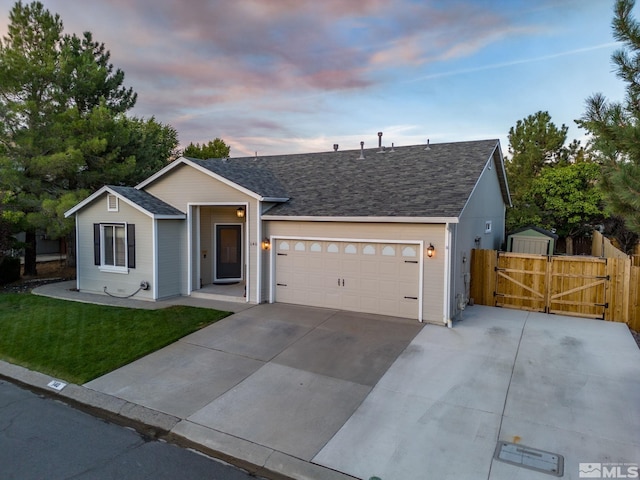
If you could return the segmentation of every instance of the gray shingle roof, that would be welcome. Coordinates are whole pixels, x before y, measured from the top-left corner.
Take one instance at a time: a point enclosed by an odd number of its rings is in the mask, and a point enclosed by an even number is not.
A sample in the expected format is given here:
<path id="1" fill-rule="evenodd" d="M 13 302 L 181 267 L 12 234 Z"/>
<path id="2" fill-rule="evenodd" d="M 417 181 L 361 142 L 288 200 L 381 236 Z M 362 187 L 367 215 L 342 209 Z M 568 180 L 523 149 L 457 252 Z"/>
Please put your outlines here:
<path id="1" fill-rule="evenodd" d="M 153 215 L 184 216 L 184 213 L 147 192 L 132 187 L 108 185 L 109 188 L 118 194 L 128 199 Z"/>
<path id="2" fill-rule="evenodd" d="M 247 158 L 234 160 L 222 159 L 215 159 L 203 160 L 185 157 L 192 162 L 197 164 L 242 186 L 255 193 L 257 193 L 264 197 L 279 198 L 288 198 L 287 191 L 275 174 L 270 170 L 268 165 Z"/>
<path id="3" fill-rule="evenodd" d="M 365 150 L 365 160 L 359 159 L 360 150 L 269 156 L 256 159 L 252 157 L 244 158 L 197 160 L 198 164 L 264 197 L 289 197 L 289 201 L 281 203 L 269 210 L 268 215 L 296 216 L 379 216 L 402 217 L 456 217 L 460 215 L 485 165 L 498 146 L 498 139 L 452 143 L 431 144 L 427 151 L 424 145 L 396 147 L 393 152 L 379 153 L 377 148 Z M 503 193 L 507 192 L 505 183 Z"/>

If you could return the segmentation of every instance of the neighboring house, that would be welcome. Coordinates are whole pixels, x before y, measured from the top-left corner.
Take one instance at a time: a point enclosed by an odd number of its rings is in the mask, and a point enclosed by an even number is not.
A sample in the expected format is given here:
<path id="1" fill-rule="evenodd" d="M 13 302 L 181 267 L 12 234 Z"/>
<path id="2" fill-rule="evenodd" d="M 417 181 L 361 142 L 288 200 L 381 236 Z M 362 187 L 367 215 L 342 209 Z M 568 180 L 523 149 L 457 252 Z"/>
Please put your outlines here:
<path id="1" fill-rule="evenodd" d="M 498 249 L 504 243 L 505 211 L 510 199 L 499 140 L 480 141 L 357 150 L 247 158 L 199 160 L 181 157 L 135 187 L 105 186 L 65 213 L 76 216 L 77 288 L 84 292 L 131 295 L 144 285 L 135 298 L 154 300 L 216 291 L 211 285 L 236 283 L 243 288 L 246 303 L 281 302 L 411 318 L 440 324 L 450 322 L 468 302 L 470 252 L 474 248 Z"/>
<path id="2" fill-rule="evenodd" d="M 553 255 L 555 252 L 555 247 L 558 240 L 558 235 L 550 231 L 534 226 L 529 226 L 516 230 L 507 237 L 507 251 L 517 253 L 526 253 L 548 255 Z"/>
<path id="3" fill-rule="evenodd" d="M 49 238 L 44 231 L 38 231 L 36 234 L 36 255 L 57 255 L 62 256 L 66 255 L 66 238 L 53 239 Z M 16 241 L 24 243 L 26 238 L 26 233 L 22 232 L 15 235 Z"/>

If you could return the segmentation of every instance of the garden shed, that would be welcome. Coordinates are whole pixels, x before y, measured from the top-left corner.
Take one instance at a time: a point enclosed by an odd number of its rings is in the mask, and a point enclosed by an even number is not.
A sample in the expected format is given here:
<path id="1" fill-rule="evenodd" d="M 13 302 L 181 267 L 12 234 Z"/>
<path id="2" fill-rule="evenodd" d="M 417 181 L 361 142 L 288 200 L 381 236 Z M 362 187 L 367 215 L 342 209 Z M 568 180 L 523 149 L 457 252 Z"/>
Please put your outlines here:
<path id="1" fill-rule="evenodd" d="M 507 252 L 536 254 L 549 255 L 553 255 L 555 251 L 556 243 L 558 239 L 558 235 L 550 231 L 534 226 L 530 226 L 517 230 L 509 235 L 507 241 Z"/>

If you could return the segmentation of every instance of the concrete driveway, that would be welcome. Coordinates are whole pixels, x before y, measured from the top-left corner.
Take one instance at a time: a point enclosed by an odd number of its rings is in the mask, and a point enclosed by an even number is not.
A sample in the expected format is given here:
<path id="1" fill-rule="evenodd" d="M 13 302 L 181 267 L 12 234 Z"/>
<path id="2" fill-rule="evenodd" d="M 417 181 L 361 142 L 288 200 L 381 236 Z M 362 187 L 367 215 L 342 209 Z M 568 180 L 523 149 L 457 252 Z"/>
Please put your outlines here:
<path id="1" fill-rule="evenodd" d="M 182 430 L 200 426 L 276 450 L 306 461 L 311 460 L 353 414 L 382 376 L 423 327 L 416 321 L 315 308 L 278 304 L 257 306 L 241 312 L 188 336 L 161 350 L 86 384 L 90 388 L 184 419 Z"/>
<path id="2" fill-rule="evenodd" d="M 493 459 L 498 439 L 564 457 L 564 478 L 579 478 L 580 463 L 640 464 L 640 352 L 624 324 L 478 306 L 470 307 L 453 329 L 392 318 L 278 304 L 252 307 L 191 335 L 170 346 L 89 383 L 87 387 L 181 418 L 173 433 L 219 451 L 225 451 L 258 465 L 277 462 L 280 455 L 366 480 L 375 475 L 384 480 L 416 478 L 461 479 L 545 479 L 549 474 Z M 306 476 L 302 467 L 291 475 L 296 478 L 320 478 L 316 470 Z M 520 463 L 531 461 L 527 447 Z"/>
<path id="3" fill-rule="evenodd" d="M 427 325 L 383 377 L 356 412 L 313 461 L 364 479 L 374 475 L 386 480 L 414 478 L 461 479 L 546 479 L 552 475 L 493 459 L 497 439 L 564 456 L 564 479 L 579 479 L 579 463 L 639 464 L 640 460 L 640 352 L 625 324 L 479 306 L 474 306 L 464 312 L 465 319 L 450 330 Z"/>

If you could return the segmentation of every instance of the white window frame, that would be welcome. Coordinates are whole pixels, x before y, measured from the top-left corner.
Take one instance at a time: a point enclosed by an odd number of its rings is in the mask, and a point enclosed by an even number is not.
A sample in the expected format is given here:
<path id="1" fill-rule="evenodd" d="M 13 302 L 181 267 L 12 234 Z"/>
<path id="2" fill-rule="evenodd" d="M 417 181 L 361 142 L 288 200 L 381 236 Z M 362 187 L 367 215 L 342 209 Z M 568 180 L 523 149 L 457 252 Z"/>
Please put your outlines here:
<path id="1" fill-rule="evenodd" d="M 127 223 L 100 223 L 100 263 L 99 270 L 105 272 L 129 274 L 128 261 L 128 248 L 127 227 Z M 105 236 L 105 232 L 106 228 L 122 228 L 124 231 L 124 265 L 121 266 L 117 265 L 109 265 L 105 263 L 107 243 Z M 113 252 L 114 260 L 116 257 L 115 245 L 112 242 L 111 246 Z M 112 235 L 115 241 L 116 236 Z"/>
<path id="2" fill-rule="evenodd" d="M 119 200 L 117 196 L 113 194 L 107 194 L 107 211 L 112 212 L 118 212 L 119 210 Z M 112 198 L 115 202 L 115 206 L 112 207 L 111 202 Z"/>
<path id="3" fill-rule="evenodd" d="M 491 220 L 487 220 L 486 222 L 485 220 L 485 234 L 488 234 L 492 232 L 492 222 Z"/>

